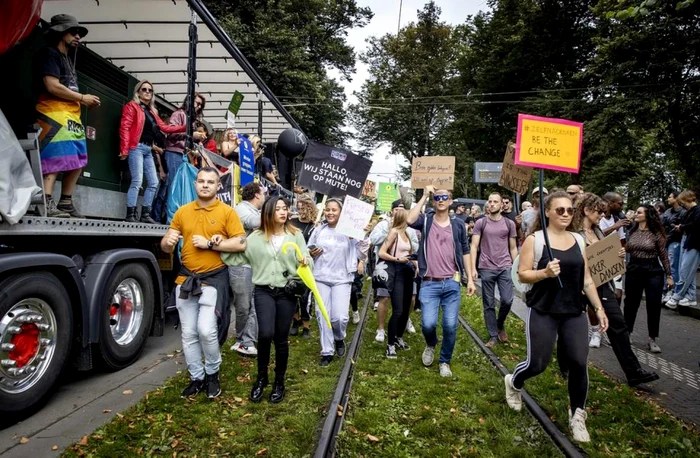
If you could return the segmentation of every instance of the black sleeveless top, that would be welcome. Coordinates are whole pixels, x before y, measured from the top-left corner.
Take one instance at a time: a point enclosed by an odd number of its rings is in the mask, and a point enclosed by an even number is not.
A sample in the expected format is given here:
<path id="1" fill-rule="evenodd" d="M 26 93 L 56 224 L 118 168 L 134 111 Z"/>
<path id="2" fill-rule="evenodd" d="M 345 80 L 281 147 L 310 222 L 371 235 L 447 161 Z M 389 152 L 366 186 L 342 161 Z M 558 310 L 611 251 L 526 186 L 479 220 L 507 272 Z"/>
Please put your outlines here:
<path id="1" fill-rule="evenodd" d="M 579 315 L 584 311 L 585 305 L 583 300 L 584 262 L 578 242 L 574 240 L 572 247 L 564 251 L 552 248 L 553 256 L 560 261 L 561 272 L 559 276 L 564 287 L 560 287 L 557 278 L 548 278 L 534 284 L 532 289 L 526 295 L 526 305 L 542 313 L 562 315 Z M 545 269 L 550 260 L 546 247 L 544 247 L 542 257 L 538 264 L 538 269 Z"/>

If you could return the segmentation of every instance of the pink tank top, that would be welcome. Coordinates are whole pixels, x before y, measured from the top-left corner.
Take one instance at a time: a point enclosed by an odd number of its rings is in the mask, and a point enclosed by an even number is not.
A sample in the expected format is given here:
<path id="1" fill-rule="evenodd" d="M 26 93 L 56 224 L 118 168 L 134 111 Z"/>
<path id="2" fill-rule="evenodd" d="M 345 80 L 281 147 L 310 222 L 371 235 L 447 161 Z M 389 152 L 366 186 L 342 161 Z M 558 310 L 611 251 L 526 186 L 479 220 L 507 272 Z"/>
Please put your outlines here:
<path id="1" fill-rule="evenodd" d="M 396 251 L 395 258 L 407 257 L 410 253 L 411 249 L 410 239 L 407 241 L 403 240 L 400 234 L 397 238 L 396 247 L 395 245 Z M 393 248 L 391 253 L 393 256 Z"/>

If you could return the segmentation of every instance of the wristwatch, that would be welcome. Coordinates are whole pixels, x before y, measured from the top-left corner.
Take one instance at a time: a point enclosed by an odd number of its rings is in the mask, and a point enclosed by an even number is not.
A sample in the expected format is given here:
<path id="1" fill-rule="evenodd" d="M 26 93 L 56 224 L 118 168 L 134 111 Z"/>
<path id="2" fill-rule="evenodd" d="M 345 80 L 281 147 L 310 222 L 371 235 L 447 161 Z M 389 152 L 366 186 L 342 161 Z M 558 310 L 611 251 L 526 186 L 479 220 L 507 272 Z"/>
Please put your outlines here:
<path id="1" fill-rule="evenodd" d="M 207 245 L 208 249 L 212 249 L 214 245 L 212 241 L 210 239 L 207 243 Z"/>

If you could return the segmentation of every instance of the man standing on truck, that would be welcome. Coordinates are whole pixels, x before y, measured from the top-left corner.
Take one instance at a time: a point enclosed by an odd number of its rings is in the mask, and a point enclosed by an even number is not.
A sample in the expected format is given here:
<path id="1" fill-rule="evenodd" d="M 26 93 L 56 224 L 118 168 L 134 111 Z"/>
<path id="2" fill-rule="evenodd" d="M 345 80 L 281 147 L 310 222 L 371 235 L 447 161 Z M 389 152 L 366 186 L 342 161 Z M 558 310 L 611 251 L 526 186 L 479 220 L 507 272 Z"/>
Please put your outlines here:
<path id="1" fill-rule="evenodd" d="M 226 333 L 229 321 L 224 318 L 229 312 L 229 279 L 228 268 L 221 259 L 220 252 L 243 252 L 246 247 L 245 231 L 238 216 L 234 210 L 217 199 L 216 195 L 219 185 L 219 175 L 217 170 L 211 167 L 204 167 L 198 171 L 196 183 L 197 200 L 179 208 L 174 216 L 169 229 L 161 242 L 161 247 L 165 253 L 172 253 L 179 241 L 182 240 L 181 255 L 182 268 L 176 282 L 176 304 L 181 324 L 183 350 L 192 382 L 182 393 L 183 397 L 194 396 L 205 388 L 209 399 L 216 398 L 221 392 L 219 380 L 219 369 L 221 362 L 217 318 L 221 321 Z M 202 365 L 202 352 L 206 361 Z"/>
<path id="2" fill-rule="evenodd" d="M 80 94 L 75 67 L 75 57 L 80 41 L 89 31 L 73 17 L 65 14 L 52 16 L 47 33 L 48 46 L 38 51 L 34 64 L 35 90 L 38 94 L 36 109 L 38 113 L 38 122 L 42 130 L 39 137 L 44 192 L 47 200 L 47 217 L 83 217 L 73 205 L 72 196 L 83 167 L 87 164 L 87 151 L 84 127 L 80 118 L 82 104 L 89 108 L 100 107 L 100 99 L 92 94 Z M 52 192 L 59 173 L 63 173 L 61 197 L 57 205 L 53 199 Z M 73 61 L 68 55 L 73 50 Z"/>

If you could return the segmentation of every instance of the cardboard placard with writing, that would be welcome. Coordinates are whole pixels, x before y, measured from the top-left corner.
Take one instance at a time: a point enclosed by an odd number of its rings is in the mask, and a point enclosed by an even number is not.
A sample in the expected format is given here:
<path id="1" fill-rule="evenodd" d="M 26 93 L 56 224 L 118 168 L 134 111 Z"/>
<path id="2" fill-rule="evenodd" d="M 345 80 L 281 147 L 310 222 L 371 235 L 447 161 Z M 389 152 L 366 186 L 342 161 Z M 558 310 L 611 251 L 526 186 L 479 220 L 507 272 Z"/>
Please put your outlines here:
<path id="1" fill-rule="evenodd" d="M 346 196 L 341 214 L 336 227 L 336 232 L 351 237 L 358 239 L 363 239 L 365 235 L 365 228 L 369 223 L 374 212 L 374 206 L 351 196 Z"/>
<path id="2" fill-rule="evenodd" d="M 508 142 L 507 149 L 504 158 L 500 177 L 498 184 L 503 187 L 518 194 L 525 194 L 529 188 L 532 178 L 532 168 L 515 164 L 515 155 L 516 145 L 512 142 Z"/>
<path id="3" fill-rule="evenodd" d="M 616 231 L 610 235 L 586 248 L 586 255 L 590 272 L 596 287 L 612 280 L 616 277 L 625 273 L 626 269 L 625 259 L 619 256 L 619 252 L 622 247 L 620 241 L 618 232 Z"/>
<path id="4" fill-rule="evenodd" d="M 415 189 L 422 189 L 429 185 L 433 186 L 437 189 L 445 189 L 450 190 L 454 189 L 455 160 L 455 156 L 432 156 L 426 157 L 413 158 L 412 164 L 411 187 Z"/>

